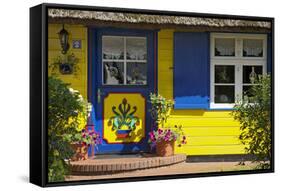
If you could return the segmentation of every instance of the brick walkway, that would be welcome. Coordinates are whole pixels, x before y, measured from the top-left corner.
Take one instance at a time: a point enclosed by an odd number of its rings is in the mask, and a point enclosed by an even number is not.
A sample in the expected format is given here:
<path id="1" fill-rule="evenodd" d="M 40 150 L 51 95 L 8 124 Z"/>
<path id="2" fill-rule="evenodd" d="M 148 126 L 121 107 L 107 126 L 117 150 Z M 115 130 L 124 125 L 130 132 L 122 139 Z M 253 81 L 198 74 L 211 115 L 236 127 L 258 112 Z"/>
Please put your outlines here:
<path id="1" fill-rule="evenodd" d="M 132 177 L 155 176 L 164 175 L 171 174 L 169 175 L 178 174 L 198 173 L 209 172 L 215 172 L 245 170 L 250 170 L 255 167 L 255 164 L 253 164 L 249 162 L 245 162 L 245 166 L 238 165 L 238 162 L 199 162 L 189 163 L 183 162 L 185 163 L 181 163 L 169 166 L 162 167 L 149 169 L 131 171 L 119 173 L 103 175 L 85 176 L 78 176 L 72 175 L 67 177 L 66 180 L 72 181 L 77 180 L 85 180 L 104 179 L 121 178 Z"/>

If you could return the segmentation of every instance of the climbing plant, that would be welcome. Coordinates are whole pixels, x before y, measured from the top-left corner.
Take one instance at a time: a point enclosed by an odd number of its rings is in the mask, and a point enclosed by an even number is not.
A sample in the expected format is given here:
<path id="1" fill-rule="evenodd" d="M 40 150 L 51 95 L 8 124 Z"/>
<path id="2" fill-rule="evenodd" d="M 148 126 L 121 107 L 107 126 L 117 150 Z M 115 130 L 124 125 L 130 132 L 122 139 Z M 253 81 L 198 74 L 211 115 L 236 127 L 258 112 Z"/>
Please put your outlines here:
<path id="1" fill-rule="evenodd" d="M 150 113 L 153 120 L 154 120 L 158 127 L 161 126 L 163 129 L 164 125 L 164 124 L 167 120 L 170 114 L 172 108 L 174 104 L 174 101 L 172 100 L 167 99 L 164 97 L 158 94 L 159 95 L 150 93 L 150 100 L 152 108 L 150 109 Z"/>
<path id="2" fill-rule="evenodd" d="M 252 85 L 248 93 L 244 95 L 244 99 L 236 103 L 232 114 L 235 120 L 238 120 L 240 123 L 240 128 L 241 132 L 239 138 L 241 142 L 245 145 L 245 152 L 254 156 L 254 162 L 258 162 L 258 168 L 270 168 L 271 150 L 271 113 L 271 79 L 270 75 L 261 75 L 251 79 Z"/>

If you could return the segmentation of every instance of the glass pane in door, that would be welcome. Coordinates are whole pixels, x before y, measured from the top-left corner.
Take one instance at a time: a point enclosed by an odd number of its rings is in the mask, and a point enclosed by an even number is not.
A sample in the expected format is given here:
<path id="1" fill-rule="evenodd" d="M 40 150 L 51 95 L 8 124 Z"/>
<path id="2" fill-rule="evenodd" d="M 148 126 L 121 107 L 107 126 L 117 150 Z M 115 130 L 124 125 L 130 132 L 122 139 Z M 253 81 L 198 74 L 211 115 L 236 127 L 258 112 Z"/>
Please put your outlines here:
<path id="1" fill-rule="evenodd" d="M 136 85 L 146 85 L 147 83 L 147 63 L 145 62 L 128 62 L 127 65 L 127 74 L 126 78 L 127 80 L 127 84 Z"/>
<path id="2" fill-rule="evenodd" d="M 146 38 L 142 37 L 126 37 L 126 59 L 129 60 L 146 60 L 147 58 L 147 51 Z"/>
<path id="3" fill-rule="evenodd" d="M 124 83 L 124 63 L 122 62 L 103 62 L 103 84 L 108 85 L 120 85 Z"/>
<path id="4" fill-rule="evenodd" d="M 114 36 L 103 36 L 102 39 L 102 49 L 103 59 L 114 60 L 123 60 L 124 58 L 124 37 Z"/>

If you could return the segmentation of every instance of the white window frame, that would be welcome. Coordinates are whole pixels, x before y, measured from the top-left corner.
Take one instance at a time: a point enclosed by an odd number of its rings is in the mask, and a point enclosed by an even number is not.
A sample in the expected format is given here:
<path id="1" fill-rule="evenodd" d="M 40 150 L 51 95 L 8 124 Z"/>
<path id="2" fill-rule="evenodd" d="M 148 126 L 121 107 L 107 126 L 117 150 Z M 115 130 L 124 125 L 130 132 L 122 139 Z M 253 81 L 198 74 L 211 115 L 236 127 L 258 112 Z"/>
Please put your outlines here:
<path id="1" fill-rule="evenodd" d="M 124 53 L 124 58 L 122 59 L 104 59 L 103 56 L 103 50 L 102 53 L 102 85 L 107 86 L 107 85 L 112 86 L 145 86 L 149 83 L 147 81 L 146 84 L 127 84 L 127 63 L 129 62 L 142 63 L 147 64 L 148 62 L 148 58 L 145 59 L 147 60 L 127 60 L 126 52 L 127 50 L 127 46 L 126 48 L 127 42 L 126 44 L 127 39 L 132 38 L 137 39 L 135 38 L 144 39 L 147 41 L 147 37 L 139 36 L 129 36 L 111 35 L 103 35 L 102 38 L 103 40 L 103 37 L 118 37 L 123 39 Z M 118 62 L 123 63 L 124 71 L 123 75 L 124 81 L 124 83 L 122 84 L 105 84 L 104 81 L 104 72 L 103 74 L 104 66 L 103 62 Z M 146 44 L 146 48 L 147 54 L 148 56 L 148 44 Z M 145 74 L 148 75 L 148 74 L 149 73 Z"/>
<path id="2" fill-rule="evenodd" d="M 235 65 L 235 93 L 234 91 L 235 102 L 242 99 L 243 89 L 243 66 L 249 65 L 258 66 L 263 66 L 263 74 L 265 74 L 267 70 L 267 34 L 252 34 L 230 33 L 211 33 L 210 44 L 210 84 L 210 109 L 232 109 L 235 104 L 229 103 L 215 103 L 215 65 Z M 235 56 L 215 56 L 215 38 L 235 38 Z M 243 57 L 243 39 L 258 39 L 263 40 L 263 57 Z"/>

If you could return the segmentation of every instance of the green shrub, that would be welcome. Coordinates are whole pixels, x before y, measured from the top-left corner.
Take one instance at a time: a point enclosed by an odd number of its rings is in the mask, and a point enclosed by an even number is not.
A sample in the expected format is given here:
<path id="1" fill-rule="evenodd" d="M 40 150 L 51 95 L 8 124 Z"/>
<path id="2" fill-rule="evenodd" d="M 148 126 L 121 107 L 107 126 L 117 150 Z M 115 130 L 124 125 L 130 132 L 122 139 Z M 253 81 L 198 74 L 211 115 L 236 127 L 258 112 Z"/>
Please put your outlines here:
<path id="1" fill-rule="evenodd" d="M 50 76 L 48 79 L 48 178 L 49 182 L 59 181 L 63 181 L 65 176 L 69 172 L 67 159 L 69 159 L 74 153 L 71 147 L 70 143 L 76 141 L 75 136 L 82 131 L 85 127 L 90 109 L 88 103 L 82 97 L 79 92 L 72 89 L 68 87 L 68 84 L 66 84 L 62 81 L 54 76 Z"/>
<path id="2" fill-rule="evenodd" d="M 245 146 L 246 153 L 254 156 L 254 162 L 257 162 L 259 168 L 270 168 L 270 164 L 271 154 L 271 79 L 270 75 L 264 75 L 257 78 L 251 79 L 253 85 L 250 89 L 247 95 L 250 95 L 250 97 L 245 96 L 243 100 L 235 104 L 235 109 L 232 113 L 234 119 L 240 121 L 240 128 L 241 132 L 239 138 Z"/>
<path id="3" fill-rule="evenodd" d="M 172 108 L 174 104 L 174 101 L 172 100 L 167 99 L 159 94 L 152 94 L 151 92 L 150 97 L 150 101 L 152 108 L 150 109 L 150 113 L 152 118 L 155 122 L 158 128 L 160 125 L 162 129 L 163 128 L 165 123 L 167 120 L 170 114 Z"/>

